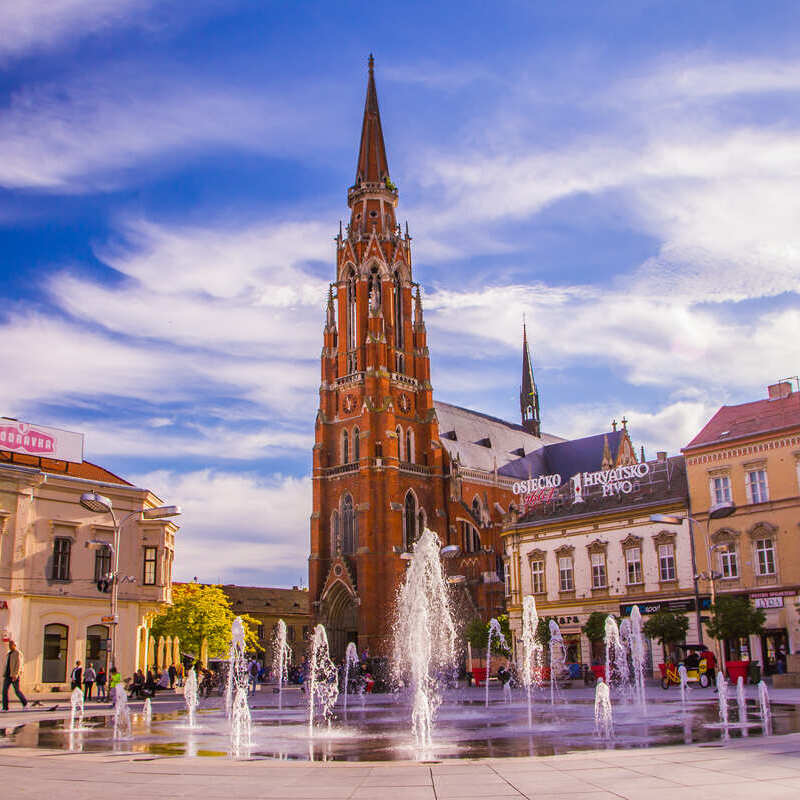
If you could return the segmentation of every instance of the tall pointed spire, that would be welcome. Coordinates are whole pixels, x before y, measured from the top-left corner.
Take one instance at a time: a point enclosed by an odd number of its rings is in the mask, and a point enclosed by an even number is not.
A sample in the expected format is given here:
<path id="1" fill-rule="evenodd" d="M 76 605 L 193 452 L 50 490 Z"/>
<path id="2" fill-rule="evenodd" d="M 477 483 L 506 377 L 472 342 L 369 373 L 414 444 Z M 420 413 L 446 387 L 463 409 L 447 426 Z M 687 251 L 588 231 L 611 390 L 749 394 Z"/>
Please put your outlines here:
<path id="1" fill-rule="evenodd" d="M 374 74 L 374 58 L 370 53 L 368 65 L 368 81 L 355 185 L 365 182 L 376 183 L 385 181 L 389 176 L 389 172 L 381 123 Z"/>
<path id="2" fill-rule="evenodd" d="M 522 425 L 526 431 L 537 437 L 541 436 L 541 428 L 538 391 L 534 379 L 532 361 L 530 354 L 525 321 L 523 319 L 523 350 L 522 381 L 520 393 L 520 403 L 522 419 Z"/>

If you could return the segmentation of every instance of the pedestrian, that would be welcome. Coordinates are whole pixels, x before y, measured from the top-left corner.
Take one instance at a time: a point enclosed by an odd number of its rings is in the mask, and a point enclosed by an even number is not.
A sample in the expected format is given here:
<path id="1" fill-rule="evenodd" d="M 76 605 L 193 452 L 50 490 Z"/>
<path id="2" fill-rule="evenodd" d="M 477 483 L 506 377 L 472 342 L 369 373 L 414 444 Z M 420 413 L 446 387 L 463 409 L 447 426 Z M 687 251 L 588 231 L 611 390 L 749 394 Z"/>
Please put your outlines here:
<path id="1" fill-rule="evenodd" d="M 71 673 L 71 689 L 80 688 L 82 687 L 83 679 L 83 669 L 81 665 L 81 661 L 77 659 L 76 664 Z"/>
<path id="2" fill-rule="evenodd" d="M 174 663 L 171 663 L 168 669 L 169 683 L 169 688 L 173 689 L 175 685 L 175 681 L 177 673 L 176 667 Z"/>
<path id="3" fill-rule="evenodd" d="M 250 694 L 255 695 L 257 685 L 259 668 L 257 660 L 253 660 L 250 665 L 249 670 L 249 674 Z"/>
<path id="4" fill-rule="evenodd" d="M 98 701 L 107 699 L 106 690 L 106 685 L 107 675 L 104 667 L 100 666 L 97 672 L 96 679 L 97 697 Z"/>
<path id="5" fill-rule="evenodd" d="M 116 667 L 112 666 L 110 671 L 109 686 L 109 699 L 112 705 L 115 704 L 117 692 L 120 686 L 122 678 L 121 674 L 117 671 Z"/>
<path id="6" fill-rule="evenodd" d="M 714 654 L 709 648 L 701 652 L 701 659 L 705 659 L 706 663 L 706 673 L 708 676 L 709 682 L 714 688 L 715 693 L 716 691 L 716 658 Z"/>
<path id="7" fill-rule="evenodd" d="M 4 672 L 2 696 L 2 707 L 3 711 L 8 711 L 9 695 L 9 688 L 13 686 L 16 695 L 24 710 L 27 706 L 28 702 L 26 698 L 19 688 L 19 683 L 23 666 L 23 658 L 22 654 L 16 647 L 15 641 L 9 639 L 8 646 L 8 651 Z"/>
<path id="8" fill-rule="evenodd" d="M 85 668 L 83 675 L 84 701 L 91 701 L 93 688 L 96 678 L 96 673 L 90 662 Z"/>
<path id="9" fill-rule="evenodd" d="M 185 669 L 182 661 L 176 666 L 176 670 L 177 682 L 179 687 L 183 687 L 184 683 Z"/>

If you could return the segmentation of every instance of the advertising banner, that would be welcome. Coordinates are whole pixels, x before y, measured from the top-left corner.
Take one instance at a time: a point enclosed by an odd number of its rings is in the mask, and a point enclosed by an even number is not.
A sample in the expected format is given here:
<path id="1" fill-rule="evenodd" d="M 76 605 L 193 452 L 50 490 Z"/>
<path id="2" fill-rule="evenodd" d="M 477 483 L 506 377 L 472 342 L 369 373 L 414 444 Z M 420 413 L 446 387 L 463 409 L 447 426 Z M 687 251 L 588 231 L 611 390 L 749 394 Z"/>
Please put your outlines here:
<path id="1" fill-rule="evenodd" d="M 0 449 L 32 456 L 49 458 L 78 463 L 83 461 L 84 438 L 82 434 L 36 424 L 0 418 Z"/>

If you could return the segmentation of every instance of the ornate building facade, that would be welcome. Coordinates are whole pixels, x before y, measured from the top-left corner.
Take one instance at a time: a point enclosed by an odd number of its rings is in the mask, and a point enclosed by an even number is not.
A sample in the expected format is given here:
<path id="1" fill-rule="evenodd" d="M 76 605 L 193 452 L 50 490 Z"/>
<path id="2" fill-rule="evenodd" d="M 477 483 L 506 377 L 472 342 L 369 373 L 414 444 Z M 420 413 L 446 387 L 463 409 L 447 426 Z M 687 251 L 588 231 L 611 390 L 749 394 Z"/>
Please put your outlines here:
<path id="1" fill-rule="evenodd" d="M 309 584 L 312 616 L 326 626 L 334 655 L 341 656 L 349 640 L 374 654 L 385 652 L 391 631 L 395 596 L 408 562 L 403 558 L 426 527 L 436 532 L 444 544 L 457 544 L 460 550 L 446 561 L 447 572 L 463 587 L 461 618 L 489 618 L 505 610 L 504 561 L 500 536 L 501 523 L 515 499 L 512 488 L 519 476 L 503 469 L 563 440 L 541 431 L 538 396 L 527 341 L 524 337 L 520 403 L 521 423 L 514 423 L 434 400 L 421 293 L 413 274 L 411 236 L 397 222 L 398 191 L 390 175 L 380 117 L 373 64 L 371 57 L 355 182 L 347 192 L 350 220 L 336 238 L 336 274 L 328 295 L 321 360 L 320 400 L 315 426 Z M 531 477 L 531 465 L 523 461 L 524 477 Z"/>

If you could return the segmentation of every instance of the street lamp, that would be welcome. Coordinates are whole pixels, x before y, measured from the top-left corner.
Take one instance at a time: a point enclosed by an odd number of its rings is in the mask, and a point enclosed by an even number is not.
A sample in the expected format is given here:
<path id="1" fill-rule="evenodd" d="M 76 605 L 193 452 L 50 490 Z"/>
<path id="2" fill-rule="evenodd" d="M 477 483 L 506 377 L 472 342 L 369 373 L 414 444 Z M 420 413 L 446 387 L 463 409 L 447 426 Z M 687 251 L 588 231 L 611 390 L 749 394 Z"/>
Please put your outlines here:
<path id="1" fill-rule="evenodd" d="M 660 514 L 654 514 L 650 516 L 650 522 L 672 525 L 682 525 L 685 518 L 689 523 L 689 529 L 691 548 L 693 578 L 696 609 L 696 619 L 699 641 L 700 645 L 704 644 L 703 639 L 698 586 L 698 578 L 703 578 L 710 581 L 711 602 L 713 607 L 715 600 L 715 582 L 716 577 L 711 564 L 711 553 L 715 550 L 722 552 L 727 551 L 727 545 L 721 544 L 710 546 L 709 535 L 709 528 L 711 519 L 722 519 L 730 516 L 736 512 L 736 506 L 730 501 L 724 501 L 710 506 L 706 522 L 706 537 L 708 573 L 698 574 L 696 569 L 694 531 L 694 526 L 700 523 L 692 516 L 682 517 Z"/>
<path id="2" fill-rule="evenodd" d="M 162 506 L 131 512 L 118 521 L 114 511 L 112 501 L 107 497 L 94 492 L 81 494 L 79 503 L 83 508 L 93 513 L 106 513 L 111 516 L 113 524 L 113 543 L 103 541 L 93 540 L 88 543 L 95 546 L 104 546 L 110 549 L 113 562 L 113 567 L 110 575 L 111 585 L 110 610 L 111 650 L 106 650 L 106 673 L 110 674 L 109 665 L 116 667 L 118 593 L 119 595 L 119 560 L 120 538 L 122 526 L 130 519 L 138 515 L 147 520 L 170 518 L 181 514 L 181 506 Z"/>

